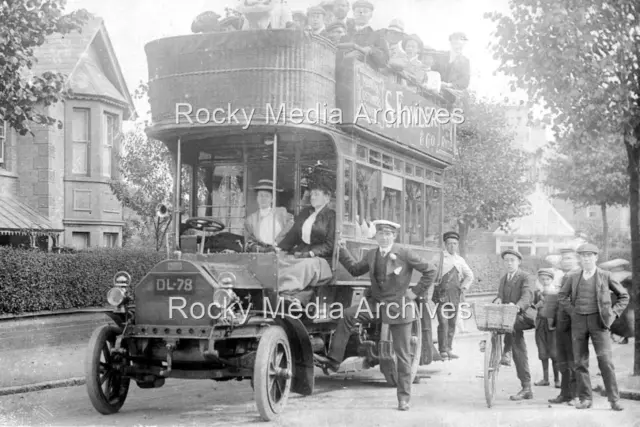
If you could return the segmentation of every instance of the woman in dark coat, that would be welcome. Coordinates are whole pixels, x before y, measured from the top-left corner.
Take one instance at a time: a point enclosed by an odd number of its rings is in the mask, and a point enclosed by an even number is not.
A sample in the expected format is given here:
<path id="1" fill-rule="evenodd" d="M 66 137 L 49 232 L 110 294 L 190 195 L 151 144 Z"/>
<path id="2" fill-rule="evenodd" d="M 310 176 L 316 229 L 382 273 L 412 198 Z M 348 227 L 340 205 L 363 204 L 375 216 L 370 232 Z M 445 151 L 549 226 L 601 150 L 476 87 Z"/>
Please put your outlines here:
<path id="1" fill-rule="evenodd" d="M 332 261 L 335 238 L 336 212 L 328 206 L 331 199 L 332 189 L 325 180 L 315 179 L 310 182 L 310 198 L 311 206 L 304 208 L 294 220 L 294 225 L 279 243 L 277 247 L 288 255 L 279 256 L 279 265 L 278 286 L 279 291 L 292 295 L 308 287 L 313 287 L 324 282 L 332 277 Z"/>

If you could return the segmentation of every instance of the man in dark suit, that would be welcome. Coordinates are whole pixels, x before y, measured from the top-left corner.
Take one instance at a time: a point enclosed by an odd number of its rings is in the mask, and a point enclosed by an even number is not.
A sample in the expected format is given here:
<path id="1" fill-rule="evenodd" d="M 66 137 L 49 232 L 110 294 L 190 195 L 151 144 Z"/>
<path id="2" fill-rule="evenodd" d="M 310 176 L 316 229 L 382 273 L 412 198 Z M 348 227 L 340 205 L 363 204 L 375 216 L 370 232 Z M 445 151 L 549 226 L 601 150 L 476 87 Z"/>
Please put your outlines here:
<path id="1" fill-rule="evenodd" d="M 516 395 L 512 395 L 510 399 L 515 401 L 533 398 L 527 350 L 524 335 L 524 330 L 534 328 L 534 320 L 525 316 L 532 303 L 535 278 L 519 268 L 523 256 L 516 250 L 504 250 L 501 255 L 508 273 L 501 278 L 497 298 L 493 301 L 496 303 L 517 305 L 519 311 L 514 327 L 514 332 L 505 335 L 503 357 L 502 363 L 507 362 L 508 354 L 512 352 L 516 369 L 522 388 Z"/>
<path id="2" fill-rule="evenodd" d="M 347 28 L 346 42 L 337 46 L 344 52 L 344 58 L 355 57 L 361 60 L 366 60 L 368 64 L 375 68 L 383 68 L 387 66 L 389 59 L 389 48 L 386 41 L 384 33 L 380 31 L 374 31 L 369 24 L 374 8 L 373 4 L 366 0 L 357 0 L 353 5 L 353 10 L 354 14 L 353 25 L 349 25 Z"/>
<path id="3" fill-rule="evenodd" d="M 426 296 L 428 289 L 432 286 L 437 274 L 436 266 L 428 263 L 405 248 L 395 244 L 400 225 L 389 221 L 378 220 L 373 222 L 376 228 L 376 238 L 379 248 L 369 250 L 362 260 L 356 262 L 344 247 L 340 252 L 340 261 L 352 276 L 359 276 L 369 272 L 371 283 L 361 303 L 346 310 L 333 335 L 328 357 L 314 356 L 331 369 L 337 371 L 343 359 L 352 328 L 358 323 L 365 323 L 378 320 L 390 325 L 394 351 L 397 358 L 397 394 L 400 410 L 408 410 L 411 390 L 411 354 L 410 356 L 412 323 L 417 317 L 415 300 Z M 414 288 L 410 290 L 410 282 L 414 269 L 422 273 L 422 277 Z"/>
<path id="4" fill-rule="evenodd" d="M 467 89 L 470 82 L 470 62 L 468 58 L 463 55 L 463 49 L 467 40 L 466 34 L 457 32 L 450 35 L 449 39 L 451 47 L 450 54 L 446 62 L 440 63 L 437 70 L 441 73 L 442 83 L 442 87 L 459 91 Z"/>
<path id="5" fill-rule="evenodd" d="M 612 357 L 612 346 L 609 329 L 614 320 L 619 317 L 629 303 L 629 293 L 613 278 L 609 272 L 596 267 L 599 250 L 594 244 L 584 244 L 577 249 L 581 261 L 582 269 L 569 274 L 563 282 L 559 295 L 560 303 L 571 316 L 571 327 L 578 396 L 580 401 L 575 408 L 584 409 L 592 407 L 592 392 L 588 367 L 589 361 L 589 352 L 588 341 L 590 337 L 596 353 L 600 370 L 612 410 L 622 411 Z M 612 306 L 611 291 L 618 297 L 616 303 Z"/>

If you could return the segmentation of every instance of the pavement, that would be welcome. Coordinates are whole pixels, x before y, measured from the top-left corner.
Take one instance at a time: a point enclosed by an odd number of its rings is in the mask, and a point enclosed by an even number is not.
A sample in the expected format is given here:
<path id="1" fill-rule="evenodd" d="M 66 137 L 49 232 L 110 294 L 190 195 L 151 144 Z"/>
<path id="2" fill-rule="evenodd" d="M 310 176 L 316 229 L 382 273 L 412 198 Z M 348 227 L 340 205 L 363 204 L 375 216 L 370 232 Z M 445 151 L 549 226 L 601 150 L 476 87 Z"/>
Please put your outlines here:
<path id="1" fill-rule="evenodd" d="M 511 402 L 508 396 L 520 389 L 514 367 L 502 367 L 499 373 L 494 407 L 487 408 L 484 396 L 482 375 L 483 357 L 478 348 L 479 334 L 465 333 L 456 338 L 455 350 L 461 357 L 457 360 L 433 363 L 420 369 L 421 383 L 412 386 L 411 411 L 397 412 L 396 390 L 386 385 L 377 368 L 354 373 L 325 376 L 318 370 L 313 396 L 290 395 L 285 411 L 277 422 L 264 423 L 259 420 L 252 390 L 248 381 L 217 382 L 204 380 L 185 380 L 169 379 L 161 389 L 142 390 L 132 383 L 126 403 L 117 415 L 103 416 L 96 412 L 89 401 L 85 387 L 68 387 L 2 396 L 0 400 L 0 425 L 67 426 L 98 425 L 138 426 L 145 425 L 170 426 L 295 426 L 322 427 L 333 426 L 366 427 L 390 425 L 460 427 L 476 426 L 507 427 L 523 426 L 546 427 L 562 426 L 579 427 L 640 427 L 640 401 L 624 401 L 625 412 L 610 411 L 606 398 L 594 394 L 594 408 L 580 411 L 568 405 L 549 405 L 547 399 L 557 396 L 558 390 L 552 387 L 534 387 L 534 400 Z M 536 359 L 533 332 L 527 332 L 527 340 L 533 379 L 539 380 L 542 367 Z M 633 347 L 629 345 L 616 345 L 615 364 L 621 367 L 620 350 Z M 77 358 L 67 364 L 78 366 L 76 374 L 82 374 L 82 351 Z"/>

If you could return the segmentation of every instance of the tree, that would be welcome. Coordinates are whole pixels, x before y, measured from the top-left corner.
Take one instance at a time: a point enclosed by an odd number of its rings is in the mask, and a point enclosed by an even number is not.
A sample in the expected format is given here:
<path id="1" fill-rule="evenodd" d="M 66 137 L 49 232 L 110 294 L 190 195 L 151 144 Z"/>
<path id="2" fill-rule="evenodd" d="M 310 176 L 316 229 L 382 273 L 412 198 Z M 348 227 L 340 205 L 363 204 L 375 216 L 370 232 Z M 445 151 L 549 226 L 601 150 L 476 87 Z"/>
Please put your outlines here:
<path id="1" fill-rule="evenodd" d="M 21 135 L 31 134 L 31 122 L 48 125 L 56 123 L 62 129 L 62 122 L 42 113 L 41 106 L 47 107 L 59 101 L 65 94 L 64 86 L 67 76 L 53 71 L 48 71 L 39 76 L 30 76 L 30 71 L 37 60 L 34 56 L 34 49 L 44 43 L 46 37 L 55 33 L 67 34 L 73 31 L 81 31 L 83 26 L 91 16 L 84 8 L 63 16 L 66 0 L 11 0 L 0 2 L 0 73 L 0 117 Z"/>
<path id="2" fill-rule="evenodd" d="M 640 312 L 640 300 L 637 296 L 640 285 L 640 40 L 640 3 L 635 0 L 585 0 L 578 2 L 571 0 L 510 0 L 510 17 L 496 12 L 486 16 L 497 23 L 495 34 L 497 40 L 493 47 L 496 59 L 501 59 L 500 71 L 514 78 L 514 87 L 526 89 L 531 100 L 542 103 L 554 117 L 554 130 L 559 139 L 572 132 L 592 135 L 591 144 L 597 145 L 597 136 L 616 135 L 620 137 L 619 150 L 626 152 L 628 162 L 630 219 L 632 238 L 632 279 L 636 312 Z M 640 316 L 635 316 L 635 342 L 634 375 L 640 375 Z"/>
<path id="3" fill-rule="evenodd" d="M 131 209 L 140 217 L 140 221 L 150 230 L 154 238 L 156 250 L 160 250 L 172 220 L 170 215 L 164 218 L 156 217 L 156 206 L 160 203 L 171 203 L 173 199 L 173 174 L 171 168 L 172 157 L 170 152 L 162 142 L 146 137 L 142 124 L 137 124 L 136 128 L 124 135 L 122 146 L 123 154 L 117 155 L 120 173 L 120 177 L 110 182 L 111 188 L 114 194 L 123 205 Z"/>
<path id="4" fill-rule="evenodd" d="M 594 144 L 590 144 L 584 135 L 580 136 L 574 134 L 575 141 L 558 144 L 557 156 L 551 159 L 547 166 L 547 175 L 546 184 L 558 191 L 553 196 L 575 203 L 579 207 L 599 205 L 602 213 L 602 228 L 603 260 L 608 260 L 609 238 L 607 207 L 627 205 L 629 200 L 628 176 L 626 172 L 626 155 L 620 148 L 620 144 L 615 136 L 611 136 L 602 138 Z"/>
<path id="5" fill-rule="evenodd" d="M 448 171 L 444 189 L 445 197 L 445 210 L 449 221 L 455 221 L 460 235 L 460 251 L 463 256 L 466 252 L 468 232 L 474 228 L 488 228 L 496 224 L 505 230 L 510 221 L 528 213 L 528 202 L 526 198 L 532 189 L 531 183 L 528 179 L 526 159 L 521 151 L 512 147 L 513 135 L 507 126 L 504 107 L 497 104 L 481 100 L 472 95 L 464 112 L 465 121 L 457 127 L 458 163 Z"/>

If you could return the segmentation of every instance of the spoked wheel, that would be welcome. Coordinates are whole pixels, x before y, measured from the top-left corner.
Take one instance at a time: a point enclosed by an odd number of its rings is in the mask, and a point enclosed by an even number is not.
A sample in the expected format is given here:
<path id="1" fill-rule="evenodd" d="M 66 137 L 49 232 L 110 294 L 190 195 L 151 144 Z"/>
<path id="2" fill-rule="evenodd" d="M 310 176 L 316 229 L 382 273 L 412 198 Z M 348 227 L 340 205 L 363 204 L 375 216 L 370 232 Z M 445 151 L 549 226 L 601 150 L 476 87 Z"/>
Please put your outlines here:
<path id="1" fill-rule="evenodd" d="M 283 328 L 279 326 L 270 326 L 260 338 L 256 358 L 253 377 L 254 385 L 254 394 L 257 407 L 261 417 L 266 421 L 273 421 L 283 410 L 286 405 L 290 390 L 293 365 L 288 338 Z"/>
<path id="2" fill-rule="evenodd" d="M 121 332 L 119 327 L 108 325 L 103 325 L 95 330 L 91 337 L 85 362 L 86 384 L 89 397 L 95 409 L 102 414 L 107 415 L 118 412 L 125 402 L 129 390 L 130 378 L 122 376 L 122 372 L 118 367 L 123 361 L 121 355 L 111 353 L 117 337 Z"/>
<path id="3" fill-rule="evenodd" d="M 380 339 L 381 339 L 380 352 L 380 370 L 384 376 L 386 381 L 389 386 L 393 387 L 397 387 L 397 368 L 396 357 L 392 347 L 392 339 L 389 325 L 383 324 L 381 328 Z M 411 367 L 411 382 L 415 383 L 422 353 L 422 329 L 420 319 L 416 319 L 412 324 L 412 332 L 410 349 Z M 388 356 L 390 353 L 391 357 Z"/>
<path id="4" fill-rule="evenodd" d="M 486 341 L 484 356 L 484 384 L 485 396 L 488 407 L 491 408 L 494 401 L 496 386 L 496 379 L 499 371 L 500 363 L 502 356 L 502 334 L 492 333 L 491 338 Z"/>

